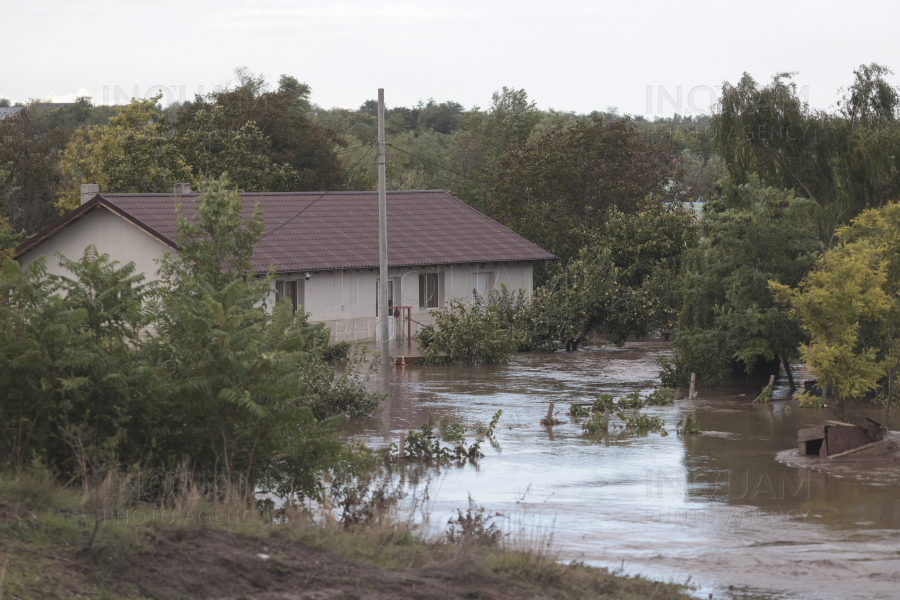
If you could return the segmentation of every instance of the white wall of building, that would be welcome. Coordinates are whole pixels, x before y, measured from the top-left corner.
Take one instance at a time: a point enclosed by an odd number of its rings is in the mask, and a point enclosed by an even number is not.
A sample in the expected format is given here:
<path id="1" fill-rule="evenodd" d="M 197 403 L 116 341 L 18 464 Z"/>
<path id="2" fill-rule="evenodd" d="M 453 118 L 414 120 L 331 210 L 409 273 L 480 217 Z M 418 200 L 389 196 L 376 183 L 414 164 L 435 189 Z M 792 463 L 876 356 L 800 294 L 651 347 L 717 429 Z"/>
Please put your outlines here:
<path id="1" fill-rule="evenodd" d="M 332 342 L 375 340 L 378 269 L 352 269 L 326 272 L 312 272 L 308 281 L 303 273 L 278 276 L 279 281 L 298 280 L 299 302 L 311 314 L 310 321 L 325 323 L 332 331 Z M 487 275 L 488 289 L 500 289 L 502 283 L 511 291 L 524 290 L 530 297 L 533 287 L 533 274 L 531 262 L 514 262 L 434 267 L 390 268 L 388 277 L 393 282 L 394 296 L 393 306 L 410 306 L 410 310 L 403 310 L 397 323 L 402 331 L 397 335 L 405 339 L 407 313 L 412 319 L 411 328 L 413 335 L 421 325 L 434 322 L 431 311 L 436 309 L 420 307 L 419 290 L 419 274 L 431 273 L 438 274 L 438 310 L 442 309 L 452 297 L 468 302 L 472 301 L 476 274 Z"/>
<path id="2" fill-rule="evenodd" d="M 111 259 L 123 265 L 131 262 L 135 262 L 136 272 L 144 273 L 148 281 L 156 280 L 158 266 L 155 261 L 163 256 L 170 248 L 138 227 L 105 208 L 101 207 L 94 210 L 30 250 L 18 259 L 23 268 L 27 266 L 40 256 L 45 256 L 45 262 L 49 273 L 58 275 L 71 276 L 69 272 L 61 267 L 55 253 L 58 252 L 70 260 L 78 260 L 82 257 L 87 246 L 94 244 L 101 254 L 108 254 Z"/>
<path id="3" fill-rule="evenodd" d="M 433 323 L 431 311 L 443 309 L 451 298 L 457 298 L 467 302 L 472 301 L 476 275 L 486 275 L 488 289 L 499 289 L 503 283 L 510 291 L 523 290 L 529 297 L 533 290 L 533 270 L 530 262 L 454 265 L 435 267 L 391 268 L 388 273 L 394 288 L 394 306 L 411 306 L 409 311 L 401 310 L 401 318 L 396 321 L 397 339 L 406 339 L 407 318 L 411 318 L 411 330 L 413 334 L 424 324 Z M 88 245 L 95 244 L 99 252 L 122 264 L 135 263 L 137 272 L 144 273 L 149 282 L 157 279 L 158 259 L 172 249 L 109 210 L 100 207 L 54 235 L 18 259 L 24 268 L 40 256 L 45 256 L 48 273 L 67 276 L 71 275 L 59 265 L 56 251 L 73 260 L 79 259 Z M 376 319 L 376 284 L 379 279 L 378 269 L 353 269 L 347 270 L 312 272 L 308 281 L 303 273 L 278 276 L 279 281 L 297 281 L 298 301 L 314 323 L 322 322 L 332 330 L 331 342 L 374 340 Z M 438 274 L 437 308 L 420 307 L 419 290 L 419 275 Z"/>

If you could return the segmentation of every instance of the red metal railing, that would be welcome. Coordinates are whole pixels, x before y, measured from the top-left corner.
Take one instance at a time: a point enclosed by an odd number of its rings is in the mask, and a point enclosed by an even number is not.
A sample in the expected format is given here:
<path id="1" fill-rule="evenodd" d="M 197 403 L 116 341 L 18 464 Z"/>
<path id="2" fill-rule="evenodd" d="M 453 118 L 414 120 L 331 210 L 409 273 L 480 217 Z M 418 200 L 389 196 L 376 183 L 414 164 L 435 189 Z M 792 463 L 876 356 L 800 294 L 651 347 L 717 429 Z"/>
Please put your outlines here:
<path id="1" fill-rule="evenodd" d="M 408 347 L 411 348 L 411 310 L 412 306 L 389 306 L 387 310 L 392 311 L 393 316 L 396 318 L 400 318 L 401 314 L 400 310 L 401 311 L 405 309 L 407 312 L 407 335 Z"/>

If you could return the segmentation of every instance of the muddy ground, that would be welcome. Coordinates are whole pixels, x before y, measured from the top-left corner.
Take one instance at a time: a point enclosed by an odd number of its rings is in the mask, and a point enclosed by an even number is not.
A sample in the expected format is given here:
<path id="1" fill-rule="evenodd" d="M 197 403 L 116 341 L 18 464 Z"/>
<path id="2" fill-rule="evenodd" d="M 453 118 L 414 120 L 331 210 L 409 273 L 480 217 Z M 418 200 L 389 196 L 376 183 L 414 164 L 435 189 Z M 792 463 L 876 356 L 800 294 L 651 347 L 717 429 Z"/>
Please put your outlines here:
<path id="1" fill-rule="evenodd" d="M 426 566 L 392 569 L 379 568 L 272 533 L 265 540 L 249 539 L 226 529 L 192 528 L 141 530 L 138 539 L 120 543 L 104 542 L 87 551 L 55 545 L 27 544 L 7 535 L 0 536 L 0 574 L 0 598 L 150 598 L 163 600 L 190 599 L 318 599 L 346 600 L 415 599 L 520 599 L 585 598 L 686 599 L 676 586 L 619 576 L 578 565 L 546 564 L 537 568 L 511 553 L 509 566 L 494 573 L 485 570 L 485 553 L 499 550 L 473 547 L 471 551 L 437 552 Z M 421 546 L 415 563 L 430 555 L 428 545 Z"/>

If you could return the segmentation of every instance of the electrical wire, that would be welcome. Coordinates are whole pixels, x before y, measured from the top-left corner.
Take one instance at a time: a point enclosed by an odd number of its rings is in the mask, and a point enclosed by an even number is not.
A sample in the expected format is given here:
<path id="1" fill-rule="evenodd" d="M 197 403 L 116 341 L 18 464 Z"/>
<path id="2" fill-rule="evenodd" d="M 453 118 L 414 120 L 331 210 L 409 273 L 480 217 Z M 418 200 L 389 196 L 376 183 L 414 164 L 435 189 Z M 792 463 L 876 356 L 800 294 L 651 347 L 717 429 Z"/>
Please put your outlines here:
<path id="1" fill-rule="evenodd" d="M 430 160 L 407 151 L 392 145 L 393 144 L 385 144 L 399 151 L 414 157 L 418 159 L 433 165 L 444 170 L 451 172 L 462 177 L 466 177 L 464 175 L 458 172 L 438 164 Z"/>
<path id="2" fill-rule="evenodd" d="M 313 205 L 331 192 L 325 191 L 297 213 L 285 221 L 280 225 L 271 231 L 261 236 L 260 241 L 273 234 L 298 217 L 304 212 L 313 206 Z M 369 148 L 351 168 L 348 172 L 348 180 L 349 182 L 349 177 L 352 172 L 362 161 L 369 153 L 371 150 L 372 144 L 368 144 Z"/>

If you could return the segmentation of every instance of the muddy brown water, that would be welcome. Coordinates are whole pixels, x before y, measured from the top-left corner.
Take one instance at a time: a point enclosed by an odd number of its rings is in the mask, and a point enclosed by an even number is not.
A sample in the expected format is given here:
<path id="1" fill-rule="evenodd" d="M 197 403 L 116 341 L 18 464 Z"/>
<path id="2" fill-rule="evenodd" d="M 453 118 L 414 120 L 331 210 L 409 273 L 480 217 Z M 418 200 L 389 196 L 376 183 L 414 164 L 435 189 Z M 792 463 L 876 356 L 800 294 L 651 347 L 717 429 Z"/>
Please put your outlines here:
<path id="1" fill-rule="evenodd" d="M 503 409 L 495 448 L 483 443 L 485 457 L 477 467 L 444 469 L 428 489 L 431 523 L 443 524 L 471 499 L 494 514 L 506 533 L 550 545 L 563 560 L 574 560 L 678 582 L 690 579 L 699 597 L 734 598 L 900 598 L 900 465 L 846 464 L 832 470 L 785 451 L 796 447 L 797 430 L 833 418 L 826 409 L 801 409 L 789 399 L 783 376 L 777 382 L 772 403 L 750 404 L 760 387 L 735 383 L 730 387 L 700 391 L 697 400 L 679 399 L 673 406 L 644 408 L 643 413 L 663 418 L 668 435 L 616 431 L 595 439 L 587 438 L 565 412 L 571 402 L 587 403 L 603 392 L 619 397 L 638 388 L 644 397 L 659 385 L 656 358 L 671 352 L 670 343 L 637 341 L 620 348 L 610 345 L 589 347 L 574 353 L 518 354 L 506 365 L 479 367 L 384 367 L 371 384 L 389 394 L 380 420 L 353 423 L 354 434 L 375 447 L 397 440 L 402 431 L 418 428 L 432 412 L 436 420 L 449 416 L 471 426 Z M 696 415 L 705 434 L 681 436 L 675 431 L 686 411 Z M 549 429 L 538 424 L 553 401 L 562 424 Z M 854 418 L 881 417 L 877 408 L 856 408 Z M 795 366 L 794 375 L 803 381 L 803 367 Z M 900 420 L 893 418 L 891 428 L 900 430 Z"/>

